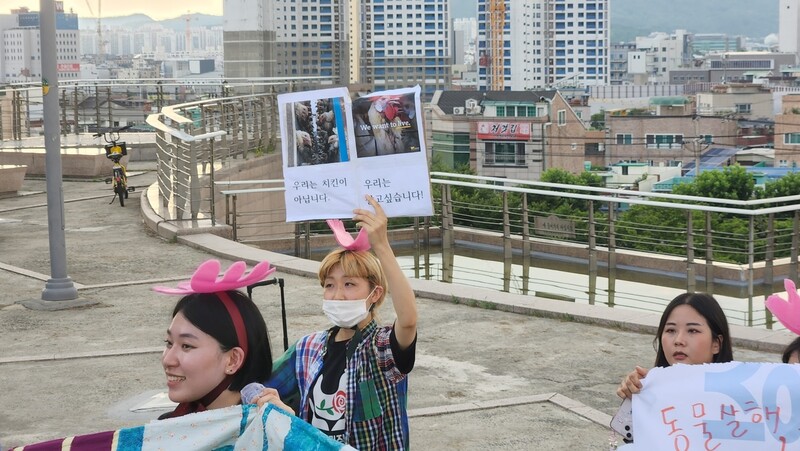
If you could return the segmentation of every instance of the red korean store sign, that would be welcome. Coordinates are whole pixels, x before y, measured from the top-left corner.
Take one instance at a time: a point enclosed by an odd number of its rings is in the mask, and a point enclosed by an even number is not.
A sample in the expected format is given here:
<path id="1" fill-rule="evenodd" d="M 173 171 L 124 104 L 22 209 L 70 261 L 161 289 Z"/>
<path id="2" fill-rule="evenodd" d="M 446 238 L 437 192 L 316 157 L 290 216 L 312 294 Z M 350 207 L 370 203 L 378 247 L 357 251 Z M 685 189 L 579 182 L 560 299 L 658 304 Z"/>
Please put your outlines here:
<path id="1" fill-rule="evenodd" d="M 57 64 L 57 71 L 60 72 L 79 72 L 80 70 L 80 64 L 72 63 L 61 63 Z"/>
<path id="2" fill-rule="evenodd" d="M 478 122 L 478 131 L 477 138 L 483 140 L 530 140 L 530 123 L 510 122 Z"/>

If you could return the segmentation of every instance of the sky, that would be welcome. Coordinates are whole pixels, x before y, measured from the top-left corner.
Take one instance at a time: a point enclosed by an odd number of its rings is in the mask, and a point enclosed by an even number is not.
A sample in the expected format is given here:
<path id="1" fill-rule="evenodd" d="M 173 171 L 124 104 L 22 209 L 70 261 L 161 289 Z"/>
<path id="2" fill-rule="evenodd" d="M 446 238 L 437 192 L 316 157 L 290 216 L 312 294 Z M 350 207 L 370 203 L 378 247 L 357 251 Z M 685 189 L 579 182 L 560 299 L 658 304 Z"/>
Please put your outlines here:
<path id="1" fill-rule="evenodd" d="M 222 16 L 223 0 L 103 0 L 101 7 L 102 17 L 112 17 L 140 13 L 145 14 L 156 20 L 171 19 L 187 13 L 201 13 Z M 98 6 L 98 0 L 64 0 L 65 12 L 71 9 L 81 17 L 96 17 Z M 451 0 L 451 17 L 472 17 L 475 13 L 477 0 Z M 12 8 L 23 6 L 27 7 L 34 11 L 39 11 L 40 0 L 1 0 L 0 14 L 8 14 Z M 87 3 L 91 6 L 91 13 Z"/>
<path id="2" fill-rule="evenodd" d="M 156 20 L 170 19 L 181 16 L 189 11 L 193 13 L 202 13 L 222 16 L 223 0 L 103 0 L 101 5 L 102 17 L 110 17 L 141 13 L 145 14 Z M 64 8 L 68 13 L 70 9 L 81 17 L 96 17 L 98 10 L 98 0 L 64 0 Z M 11 9 L 23 6 L 28 7 L 32 11 L 39 11 L 40 0 L 1 0 L 0 14 L 9 14 Z M 87 1 L 91 8 L 91 14 Z"/>

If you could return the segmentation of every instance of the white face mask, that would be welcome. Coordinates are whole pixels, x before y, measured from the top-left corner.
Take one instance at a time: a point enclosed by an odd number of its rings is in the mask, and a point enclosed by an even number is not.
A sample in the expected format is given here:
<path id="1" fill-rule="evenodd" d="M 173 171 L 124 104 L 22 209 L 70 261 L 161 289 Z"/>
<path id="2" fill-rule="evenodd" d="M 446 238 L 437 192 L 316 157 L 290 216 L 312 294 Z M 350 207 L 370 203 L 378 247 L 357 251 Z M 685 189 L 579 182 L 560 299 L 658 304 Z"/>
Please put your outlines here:
<path id="1" fill-rule="evenodd" d="M 366 307 L 366 301 L 374 293 L 376 286 L 365 299 L 353 300 L 331 300 L 323 299 L 323 311 L 328 318 L 333 324 L 342 328 L 352 328 L 368 317 L 369 313 Z"/>

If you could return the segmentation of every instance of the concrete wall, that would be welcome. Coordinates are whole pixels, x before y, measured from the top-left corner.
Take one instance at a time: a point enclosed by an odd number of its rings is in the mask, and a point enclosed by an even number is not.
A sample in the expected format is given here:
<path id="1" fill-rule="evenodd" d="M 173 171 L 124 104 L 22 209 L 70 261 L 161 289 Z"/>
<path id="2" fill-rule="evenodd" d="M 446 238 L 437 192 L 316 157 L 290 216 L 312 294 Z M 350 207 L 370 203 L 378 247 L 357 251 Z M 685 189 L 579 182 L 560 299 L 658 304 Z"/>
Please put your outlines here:
<path id="1" fill-rule="evenodd" d="M 106 158 L 104 150 L 95 148 L 86 148 L 82 149 L 62 149 L 62 173 L 63 177 L 89 178 L 110 177 L 113 165 L 112 161 Z M 0 165 L 27 165 L 26 175 L 45 176 L 45 160 L 46 154 L 44 149 L 3 149 L 0 153 Z M 122 165 L 127 164 L 128 156 L 122 158 Z"/>
<path id="2" fill-rule="evenodd" d="M 19 191 L 21 189 L 26 173 L 26 166 L 14 165 L 0 165 L 0 193 L 11 193 Z"/>

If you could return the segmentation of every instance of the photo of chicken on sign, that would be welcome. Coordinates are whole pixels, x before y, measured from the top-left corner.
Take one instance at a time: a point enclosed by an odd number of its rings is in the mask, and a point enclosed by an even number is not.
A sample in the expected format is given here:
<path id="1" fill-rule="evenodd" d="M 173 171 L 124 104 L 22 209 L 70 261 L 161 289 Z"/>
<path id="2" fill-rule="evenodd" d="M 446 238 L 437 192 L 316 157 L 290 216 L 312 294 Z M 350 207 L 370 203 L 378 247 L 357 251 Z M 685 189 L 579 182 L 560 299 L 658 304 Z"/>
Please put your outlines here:
<path id="1" fill-rule="evenodd" d="M 420 141 L 416 123 L 417 109 L 414 93 L 375 96 L 356 99 L 353 104 L 354 131 L 359 158 L 414 152 L 418 152 L 420 148 Z"/>

